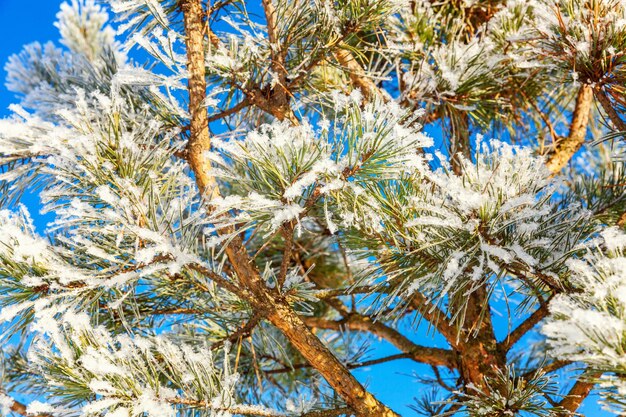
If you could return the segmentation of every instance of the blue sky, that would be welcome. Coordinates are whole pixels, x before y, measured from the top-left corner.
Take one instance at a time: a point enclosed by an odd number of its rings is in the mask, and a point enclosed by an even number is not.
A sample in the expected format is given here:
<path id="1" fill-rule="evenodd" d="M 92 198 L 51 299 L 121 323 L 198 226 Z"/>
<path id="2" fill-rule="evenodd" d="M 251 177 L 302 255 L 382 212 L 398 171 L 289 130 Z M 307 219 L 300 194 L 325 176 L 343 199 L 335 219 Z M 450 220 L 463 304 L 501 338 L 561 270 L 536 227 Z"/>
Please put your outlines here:
<path id="1" fill-rule="evenodd" d="M 59 6 L 62 2 L 58 0 L 0 0 L 0 67 L 3 68 L 9 56 L 20 51 L 23 45 L 36 41 L 43 42 L 50 40 L 55 41 L 59 38 L 58 31 L 53 25 Z M 9 104 L 15 101 L 4 85 L 6 74 L 2 68 L 1 75 L 2 82 L 0 86 L 0 115 L 5 116 L 10 113 L 7 108 Z"/>
<path id="2" fill-rule="evenodd" d="M 36 41 L 42 42 L 57 41 L 59 37 L 57 30 L 53 25 L 61 0 L 0 0 L 0 63 L 2 68 L 10 55 L 19 52 L 23 45 Z M 414 374 L 430 374 L 429 367 L 420 365 L 408 360 L 402 360 L 357 371 L 356 375 L 364 382 L 368 384 L 373 392 L 384 402 L 391 406 L 405 417 L 417 415 L 405 406 L 412 403 L 413 397 L 419 396 L 423 386 L 415 383 Z M 16 100 L 3 84 L 7 74 L 2 69 L 0 79 L 0 117 L 6 117 L 9 113 L 8 106 Z M 38 204 L 36 196 L 28 196 L 25 201 L 34 215 L 37 226 L 40 231 L 45 228 L 44 219 L 35 215 L 38 211 Z M 423 329 L 413 333 L 411 338 L 418 343 L 428 345 L 445 346 L 439 341 L 432 342 L 431 336 Z M 594 404 L 596 399 L 592 397 L 586 401 L 586 405 L 582 411 L 588 416 L 598 417 L 611 415 L 600 411 L 598 406 Z M 398 352 L 392 347 L 384 344 L 378 347 L 371 357 L 379 357 Z M 506 322 L 503 321 L 502 331 L 506 331 Z"/>

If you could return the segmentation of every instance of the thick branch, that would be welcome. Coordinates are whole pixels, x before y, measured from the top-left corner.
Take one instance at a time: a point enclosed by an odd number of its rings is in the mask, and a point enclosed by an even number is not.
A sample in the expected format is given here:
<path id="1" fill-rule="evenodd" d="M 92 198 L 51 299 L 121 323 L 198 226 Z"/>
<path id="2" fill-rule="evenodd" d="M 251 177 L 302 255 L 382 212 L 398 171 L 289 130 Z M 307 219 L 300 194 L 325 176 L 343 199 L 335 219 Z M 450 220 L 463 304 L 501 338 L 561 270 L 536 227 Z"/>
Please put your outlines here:
<path id="1" fill-rule="evenodd" d="M 411 360 L 436 366 L 444 366 L 450 368 L 455 368 L 455 358 L 453 352 L 445 349 L 426 347 L 418 345 L 414 343 L 396 330 L 379 321 L 375 321 L 368 317 L 357 314 L 350 314 L 346 319 L 337 321 L 328 320 L 312 317 L 308 317 L 304 318 L 306 324 L 314 328 L 334 330 L 348 329 L 354 331 L 369 332 L 388 341 L 401 351 L 409 355 Z"/>
<path id="2" fill-rule="evenodd" d="M 293 345 L 320 373 L 337 393 L 354 411 L 358 417 L 396 417 L 396 414 L 381 403 L 361 385 L 349 371 L 301 320 L 290 306 L 287 299 L 278 294 L 271 294 L 250 257 L 239 235 L 234 235 L 225 249 L 226 254 L 240 284 L 242 297 L 252 306 L 255 311 L 263 316 L 282 332 Z M 210 161 L 204 156 L 210 148 L 207 111 L 202 105 L 205 97 L 206 83 L 205 77 L 202 14 L 202 0 L 186 0 L 181 2 L 186 33 L 188 67 L 190 72 L 189 86 L 191 123 L 188 150 L 189 163 L 201 191 L 218 192 L 214 179 L 210 175 Z M 231 234 L 236 231 L 230 229 L 222 231 Z"/>
<path id="3" fill-rule="evenodd" d="M 593 101 L 593 90 L 589 85 L 583 84 L 580 88 L 578 94 L 569 133 L 567 137 L 557 144 L 554 152 L 547 162 L 548 169 L 554 174 L 560 172 L 567 164 L 572 157 L 580 148 L 584 144 L 591 108 Z"/>
<path id="4" fill-rule="evenodd" d="M 370 417 L 397 417 L 397 414 L 382 404 L 360 384 L 346 368 L 314 334 L 285 302 L 276 303 L 268 300 L 272 305 L 267 313 L 268 320 L 284 333 L 293 345 L 304 357 L 308 362 L 312 364 L 354 411 L 357 416 Z M 261 304 L 260 309 L 265 304 L 262 300 L 258 300 Z"/>
<path id="5" fill-rule="evenodd" d="M 190 137 L 187 147 L 187 158 L 190 166 L 194 173 L 199 188 L 202 194 L 214 197 L 219 195 L 219 189 L 214 177 L 210 174 L 211 170 L 211 162 L 204 154 L 210 149 L 210 139 L 208 127 L 208 116 L 204 103 L 206 94 L 204 37 L 203 8 L 200 0 L 181 1 L 181 8 L 183 12 L 186 35 L 187 61 L 189 76 L 188 80 L 190 123 Z"/>

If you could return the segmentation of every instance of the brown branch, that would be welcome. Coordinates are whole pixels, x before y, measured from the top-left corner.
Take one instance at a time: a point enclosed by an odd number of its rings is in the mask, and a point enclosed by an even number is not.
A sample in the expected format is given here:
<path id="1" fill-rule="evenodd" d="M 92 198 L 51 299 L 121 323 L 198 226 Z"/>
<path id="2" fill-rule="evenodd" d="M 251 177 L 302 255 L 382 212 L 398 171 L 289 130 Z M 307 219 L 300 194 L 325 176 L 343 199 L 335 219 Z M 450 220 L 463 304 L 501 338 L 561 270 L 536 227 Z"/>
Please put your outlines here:
<path id="1" fill-rule="evenodd" d="M 242 110 L 247 107 L 251 105 L 250 101 L 247 99 L 243 99 L 242 101 L 230 108 L 221 112 L 208 117 L 207 122 L 210 123 L 227 117 Z"/>
<path id="2" fill-rule="evenodd" d="M 547 306 L 545 303 L 537 309 L 516 328 L 508 335 L 506 339 L 499 343 L 501 349 L 507 352 L 527 333 L 544 318 L 550 313 Z"/>
<path id="3" fill-rule="evenodd" d="M 433 304 L 421 293 L 415 292 L 408 301 L 410 308 L 416 311 L 436 329 L 439 333 L 443 335 L 451 346 L 455 348 L 459 346 L 459 332 L 450 324 L 450 320 L 444 311 L 437 306 Z M 354 287 L 346 288 L 325 289 L 317 291 L 315 295 L 317 299 L 328 300 L 340 296 L 345 296 L 357 294 L 385 293 L 388 294 L 394 291 L 391 287 L 362 285 Z"/>
<path id="4" fill-rule="evenodd" d="M 452 346 L 458 345 L 458 332 L 453 326 L 449 324 L 450 320 L 443 310 L 430 302 L 422 293 L 415 292 L 408 301 L 409 306 L 416 311 L 442 334 Z M 325 300 L 340 296 L 346 296 L 358 294 L 382 293 L 387 294 L 394 292 L 391 287 L 362 285 L 353 287 L 323 289 L 319 290 L 315 293 L 315 297 L 321 300 Z"/>
<path id="5" fill-rule="evenodd" d="M 626 132 L 626 123 L 620 117 L 611 103 L 605 92 L 598 88 L 594 89 L 594 95 L 609 118 L 617 131 Z"/>
<path id="6" fill-rule="evenodd" d="M 48 414 L 31 414 L 27 413 L 27 406 L 24 404 L 10 397 L 2 391 L 0 389 L 0 396 L 4 396 L 8 398 L 13 403 L 8 407 L 11 411 L 16 413 L 25 417 L 52 417 Z"/>
<path id="7" fill-rule="evenodd" d="M 556 293 L 564 292 L 565 290 L 575 292 L 572 288 L 564 288 L 564 285 L 551 276 L 540 271 L 530 270 L 525 264 L 518 262 L 511 264 L 503 264 L 502 266 L 505 270 L 521 279 L 531 279 L 533 278 L 538 280 Z"/>
<path id="8" fill-rule="evenodd" d="M 270 44 L 270 65 L 277 80 L 276 86 L 269 89 L 269 93 L 266 98 L 271 113 L 280 120 L 288 119 L 296 126 L 299 122 L 289 105 L 289 98 L 291 94 L 287 89 L 287 71 L 285 67 L 285 61 L 286 51 L 282 50 L 288 46 L 282 44 L 279 36 L 277 24 L 277 10 L 271 0 L 262 0 L 262 5 L 266 19 L 268 36 Z"/>
<path id="9" fill-rule="evenodd" d="M 233 288 L 259 314 L 280 330 L 306 360 L 314 366 L 336 392 L 353 410 L 358 417 L 398 417 L 395 413 L 380 402 L 370 393 L 363 386 L 309 328 L 305 325 L 282 295 L 270 292 L 245 247 L 241 238 L 232 227 L 219 231 L 232 236 L 224 250 L 240 285 Z M 206 94 L 206 90 L 202 0 L 184 0 L 180 3 L 186 34 L 187 54 L 189 73 L 189 98 L 191 118 L 188 161 L 200 190 L 204 193 L 211 190 L 211 196 L 220 195 L 214 179 L 210 174 L 210 161 L 204 156 L 210 149 L 207 110 L 202 105 Z M 230 282 L 215 274 L 219 281 L 234 287 Z"/>
<path id="10" fill-rule="evenodd" d="M 572 364 L 572 361 L 560 360 L 556 360 L 536 369 L 527 372 L 522 375 L 522 378 L 528 380 L 533 379 L 538 372 L 542 372 L 546 374 L 554 372 L 567 366 Z"/>
<path id="11" fill-rule="evenodd" d="M 361 66 L 348 49 L 345 44 L 343 48 L 339 48 L 333 53 L 339 63 L 348 73 L 351 83 L 360 90 L 366 100 L 371 100 L 374 96 L 385 97 L 384 95 L 372 80 L 372 79 L 368 77 Z"/>
<path id="12" fill-rule="evenodd" d="M 567 164 L 572 157 L 580 148 L 584 144 L 585 140 L 590 113 L 593 100 L 593 89 L 588 85 L 582 84 L 578 92 L 569 133 L 561 142 L 556 144 L 556 148 L 554 152 L 547 161 L 547 166 L 553 174 L 560 172 Z"/>
<path id="13" fill-rule="evenodd" d="M 280 48 L 276 24 L 277 12 L 271 0 L 262 0 L 262 6 L 265 14 L 268 36 L 270 44 L 270 54 L 273 69 L 278 73 L 283 71 L 284 67 L 279 66 L 282 64 L 278 61 L 280 53 Z M 275 48 L 279 48 L 279 51 L 275 51 Z"/>
<path id="14" fill-rule="evenodd" d="M 624 227 L 622 226 L 626 225 L 626 212 L 625 212 L 621 214 L 617 222 L 617 225 L 621 227 Z"/>
<path id="15" fill-rule="evenodd" d="M 342 415 L 352 415 L 352 410 L 348 407 L 341 408 L 330 410 L 321 410 L 311 411 L 304 414 L 299 417 L 334 417 Z"/>
<path id="16" fill-rule="evenodd" d="M 245 296 L 245 290 L 239 287 L 225 278 L 213 271 L 199 264 L 189 264 L 185 266 L 209 278 L 215 282 L 219 286 L 239 296 Z"/>
<path id="17" fill-rule="evenodd" d="M 289 225 L 284 227 L 283 235 L 285 240 L 285 243 L 283 251 L 283 258 L 281 263 L 278 277 L 277 282 L 277 289 L 280 293 L 284 285 L 292 257 L 293 241 L 293 228 Z"/>
<path id="18" fill-rule="evenodd" d="M 222 346 L 227 342 L 231 343 L 241 338 L 249 337 L 254 328 L 258 325 L 261 320 L 261 316 L 254 314 L 248 321 L 248 322 L 227 337 L 223 339 L 212 344 L 210 348 L 213 350 L 218 349 Z"/>
<path id="19" fill-rule="evenodd" d="M 421 314 L 423 318 L 427 320 L 437 331 L 443 335 L 451 346 L 456 347 L 458 346 L 459 332 L 450 324 L 450 320 L 446 313 L 438 307 L 430 302 L 422 293 L 416 292 L 410 298 L 409 303 L 413 308 Z"/>
<path id="20" fill-rule="evenodd" d="M 361 362 L 355 363 L 349 363 L 345 366 L 349 369 L 356 369 L 369 366 L 385 363 L 396 360 L 405 359 L 412 359 L 412 354 L 406 353 L 401 353 L 384 357 Z M 264 373 L 269 375 L 273 374 L 277 374 L 289 372 L 300 369 L 305 369 L 312 368 L 311 364 L 305 363 L 300 363 L 289 366 L 285 366 L 282 368 L 272 369 L 263 371 Z"/>
<path id="21" fill-rule="evenodd" d="M 584 400 L 590 393 L 595 385 L 594 379 L 601 377 L 601 372 L 586 370 L 578 379 L 574 385 L 563 399 L 559 402 L 558 406 L 565 411 L 560 415 L 568 416 L 575 412 L 580 406 Z"/>
<path id="22" fill-rule="evenodd" d="M 363 332 L 368 332 L 386 340 L 404 353 L 409 354 L 411 360 L 436 366 L 444 366 L 450 368 L 456 368 L 456 362 L 455 357 L 452 351 L 446 349 L 426 347 L 418 345 L 413 342 L 396 330 L 379 321 L 374 321 L 369 317 L 354 313 L 350 313 L 347 318 L 337 321 L 329 320 L 313 317 L 304 317 L 305 323 L 311 327 L 320 329 L 337 330 L 345 329 Z"/>
<path id="23" fill-rule="evenodd" d="M 554 372 L 567 366 L 572 364 L 574 362 L 562 360 L 557 360 L 553 362 L 552 362 L 547 365 L 544 366 L 540 369 L 545 373 L 549 373 Z"/>
<path id="24" fill-rule="evenodd" d="M 378 401 L 375 397 L 364 388 L 349 371 L 312 332 L 286 303 L 267 300 L 272 304 L 267 314 L 268 320 L 278 328 L 285 335 L 308 362 L 312 364 L 354 411 L 358 417 L 397 417 L 398 415 Z M 259 300 L 261 304 L 260 308 L 267 304 L 263 300 Z"/>
<path id="25" fill-rule="evenodd" d="M 208 116 L 204 103 L 206 96 L 204 37 L 203 9 L 201 0 L 183 0 L 180 4 L 183 15 L 186 35 L 187 63 L 189 73 L 188 86 L 189 93 L 190 131 L 190 136 L 187 146 L 187 160 L 196 177 L 196 182 L 202 195 L 206 195 L 210 198 L 219 196 L 219 190 L 216 180 L 211 174 L 211 163 L 205 154 L 210 149 L 211 145 L 208 127 Z"/>
<path id="26" fill-rule="evenodd" d="M 453 172 L 457 175 L 462 175 L 462 158 L 469 160 L 471 159 L 470 130 L 470 126 L 469 115 L 464 111 L 455 111 L 457 110 L 449 112 L 450 125 L 452 130 L 452 142 L 450 145 L 450 152 L 451 156 L 450 161 Z"/>

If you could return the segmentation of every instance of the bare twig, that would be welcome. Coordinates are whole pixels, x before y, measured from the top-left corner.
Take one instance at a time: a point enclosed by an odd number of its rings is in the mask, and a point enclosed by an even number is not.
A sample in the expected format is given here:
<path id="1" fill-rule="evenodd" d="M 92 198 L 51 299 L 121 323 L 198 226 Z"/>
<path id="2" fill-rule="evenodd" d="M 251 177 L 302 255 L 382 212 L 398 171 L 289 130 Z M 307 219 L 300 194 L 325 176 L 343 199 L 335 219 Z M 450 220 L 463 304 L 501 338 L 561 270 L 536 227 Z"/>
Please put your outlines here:
<path id="1" fill-rule="evenodd" d="M 373 320 L 369 317 L 354 313 L 350 313 L 347 318 L 338 321 L 328 320 L 312 317 L 304 317 L 305 323 L 311 327 L 322 329 L 339 330 L 346 329 L 356 331 L 369 332 L 388 341 L 401 351 L 410 355 L 410 358 L 418 362 L 430 364 L 436 366 L 444 366 L 450 368 L 455 368 L 456 364 L 455 357 L 452 351 L 439 348 L 433 348 L 421 346 L 414 343 L 396 330 L 388 326 L 381 322 Z"/>

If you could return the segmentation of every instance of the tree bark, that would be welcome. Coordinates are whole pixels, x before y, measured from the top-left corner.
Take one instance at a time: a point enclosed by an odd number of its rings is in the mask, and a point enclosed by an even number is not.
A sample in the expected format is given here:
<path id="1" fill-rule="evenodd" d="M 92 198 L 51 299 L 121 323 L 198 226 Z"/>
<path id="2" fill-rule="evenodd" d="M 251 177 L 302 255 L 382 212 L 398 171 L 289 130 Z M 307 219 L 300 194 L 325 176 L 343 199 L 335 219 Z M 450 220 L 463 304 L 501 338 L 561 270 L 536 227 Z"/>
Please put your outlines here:
<path id="1" fill-rule="evenodd" d="M 601 376 L 601 372 L 589 371 L 585 371 L 563 399 L 561 401 L 558 405 L 566 411 L 560 415 L 565 416 L 569 416 L 577 410 L 587 396 L 588 396 L 595 385 L 594 379 Z"/>
<path id="2" fill-rule="evenodd" d="M 560 172 L 567 164 L 572 157 L 580 148 L 584 144 L 586 135 L 590 112 L 593 101 L 593 90 L 589 85 L 583 84 L 579 89 L 569 133 L 567 137 L 562 142 L 558 143 L 555 151 L 547 162 L 547 166 L 553 174 Z"/>
<path id="3" fill-rule="evenodd" d="M 360 90 L 365 100 L 369 101 L 377 95 L 382 96 L 381 92 L 372 79 L 368 78 L 363 69 L 350 52 L 346 49 L 344 44 L 344 48 L 339 48 L 334 52 L 335 57 L 339 63 L 348 73 L 351 83 Z"/>
<path id="4" fill-rule="evenodd" d="M 190 136 L 187 146 L 187 157 L 189 164 L 195 175 L 198 186 L 202 194 L 209 199 L 219 195 L 219 189 L 214 177 L 210 175 L 211 169 L 211 163 L 204 153 L 210 150 L 210 137 L 208 127 L 208 114 L 204 104 L 206 94 L 204 36 L 203 9 L 200 1 L 182 1 L 180 5 L 183 12 L 186 35 L 187 61 L 189 76 L 188 80 L 190 121 Z"/>
<path id="5" fill-rule="evenodd" d="M 472 292 L 469 297 L 463 329 L 464 336 L 466 340 L 459 345 L 459 371 L 466 384 L 470 383 L 479 388 L 485 393 L 489 392 L 486 382 L 486 378 L 493 377 L 497 370 L 504 369 L 507 359 L 499 347 L 493 330 L 493 326 L 489 309 L 488 291 L 482 286 Z"/>

